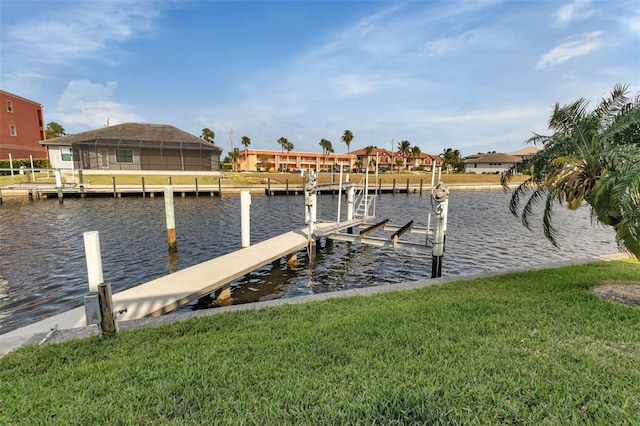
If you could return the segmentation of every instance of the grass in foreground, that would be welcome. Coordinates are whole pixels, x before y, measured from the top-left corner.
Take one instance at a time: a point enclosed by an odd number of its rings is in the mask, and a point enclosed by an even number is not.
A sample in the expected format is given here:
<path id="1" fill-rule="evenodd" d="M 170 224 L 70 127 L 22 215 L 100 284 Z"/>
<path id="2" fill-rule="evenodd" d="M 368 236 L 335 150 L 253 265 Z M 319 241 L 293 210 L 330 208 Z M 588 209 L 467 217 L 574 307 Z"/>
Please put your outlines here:
<path id="1" fill-rule="evenodd" d="M 640 264 L 625 262 L 604 262 L 559 269 L 513 274 L 416 290 L 216 315 L 152 329 L 122 333 L 111 339 L 94 338 L 61 344 L 22 348 L 0 359 L 0 424 L 32 423 L 81 424 L 147 424 L 170 423 L 209 424 L 419 424 L 442 423 L 450 424 L 545 423 L 640 424 L 640 310 L 598 299 L 586 289 L 605 280 L 640 280 Z"/>

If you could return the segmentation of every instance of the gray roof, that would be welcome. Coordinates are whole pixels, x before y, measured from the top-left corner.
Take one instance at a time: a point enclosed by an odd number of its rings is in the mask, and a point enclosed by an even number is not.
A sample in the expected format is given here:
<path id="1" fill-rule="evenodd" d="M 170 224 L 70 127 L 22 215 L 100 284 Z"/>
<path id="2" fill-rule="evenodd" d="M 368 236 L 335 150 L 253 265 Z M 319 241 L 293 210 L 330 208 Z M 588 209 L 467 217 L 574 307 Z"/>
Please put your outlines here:
<path id="1" fill-rule="evenodd" d="M 107 144 L 115 142 L 119 144 L 123 143 L 134 144 L 141 144 L 149 146 L 155 145 L 159 145 L 163 143 L 199 145 L 222 151 L 217 145 L 207 142 L 200 138 L 170 125 L 139 123 L 124 123 L 70 135 L 63 136 L 46 140 L 40 141 L 41 145 L 65 145 L 95 143 L 103 143 Z"/>
<path id="2" fill-rule="evenodd" d="M 465 160 L 464 159 L 464 163 L 518 163 L 522 161 L 521 158 L 506 154 L 498 153 L 491 153 L 478 156 L 474 156 Z"/>

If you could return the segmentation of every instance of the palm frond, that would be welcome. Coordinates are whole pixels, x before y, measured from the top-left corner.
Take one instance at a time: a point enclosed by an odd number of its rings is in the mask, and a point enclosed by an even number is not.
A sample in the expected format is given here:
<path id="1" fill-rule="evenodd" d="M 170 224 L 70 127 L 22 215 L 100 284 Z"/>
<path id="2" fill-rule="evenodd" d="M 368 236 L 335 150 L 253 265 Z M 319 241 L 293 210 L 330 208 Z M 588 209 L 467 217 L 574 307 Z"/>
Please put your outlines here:
<path id="1" fill-rule="evenodd" d="M 534 206 L 541 202 L 545 195 L 549 198 L 548 190 L 543 186 L 539 186 L 534 190 L 525 204 L 520 215 L 521 221 L 523 225 L 528 229 L 531 230 L 529 219 L 533 211 Z"/>

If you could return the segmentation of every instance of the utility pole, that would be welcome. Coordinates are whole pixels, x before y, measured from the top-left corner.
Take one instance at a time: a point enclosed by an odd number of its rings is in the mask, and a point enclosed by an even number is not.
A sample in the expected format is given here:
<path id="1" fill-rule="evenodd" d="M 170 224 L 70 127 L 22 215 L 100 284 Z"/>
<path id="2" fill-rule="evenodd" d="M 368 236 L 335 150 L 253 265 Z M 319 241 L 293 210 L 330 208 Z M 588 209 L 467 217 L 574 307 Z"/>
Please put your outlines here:
<path id="1" fill-rule="evenodd" d="M 231 127 L 230 132 L 230 157 L 232 160 L 232 171 L 235 171 L 236 161 L 233 151 L 234 151 L 233 136 L 233 130 Z"/>

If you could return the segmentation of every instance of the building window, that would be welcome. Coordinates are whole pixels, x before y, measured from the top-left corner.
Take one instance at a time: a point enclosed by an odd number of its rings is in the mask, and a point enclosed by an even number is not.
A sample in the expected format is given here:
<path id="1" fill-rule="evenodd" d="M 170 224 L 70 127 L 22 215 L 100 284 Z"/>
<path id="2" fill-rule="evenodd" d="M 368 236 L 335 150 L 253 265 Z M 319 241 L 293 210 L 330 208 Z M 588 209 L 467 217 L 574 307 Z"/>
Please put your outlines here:
<path id="1" fill-rule="evenodd" d="M 7 111 L 9 112 L 13 112 L 13 110 L 12 101 L 7 101 Z"/>
<path id="2" fill-rule="evenodd" d="M 133 163 L 133 151 L 131 150 L 123 150 L 117 149 L 116 152 L 116 161 L 120 163 L 124 162 L 129 163 Z"/>
<path id="3" fill-rule="evenodd" d="M 13 136 L 17 136 L 17 130 L 15 125 L 10 125 L 10 135 Z"/>
<path id="4" fill-rule="evenodd" d="M 72 149 L 70 148 L 60 148 L 61 156 L 61 160 L 64 161 L 72 161 Z"/>
<path id="5" fill-rule="evenodd" d="M 101 168 L 107 168 L 109 164 L 108 159 L 108 152 L 104 150 L 100 150 L 102 151 L 99 151 L 99 163 Z"/>

